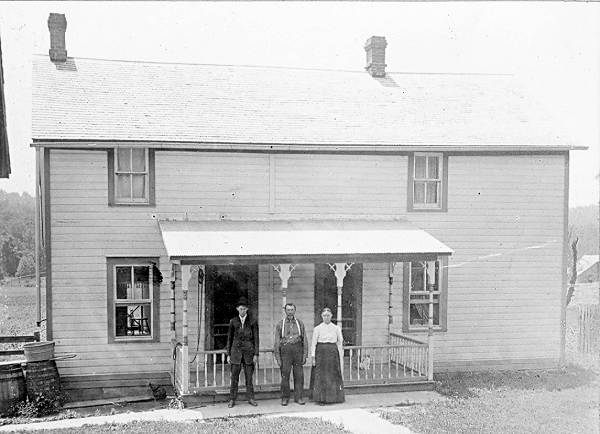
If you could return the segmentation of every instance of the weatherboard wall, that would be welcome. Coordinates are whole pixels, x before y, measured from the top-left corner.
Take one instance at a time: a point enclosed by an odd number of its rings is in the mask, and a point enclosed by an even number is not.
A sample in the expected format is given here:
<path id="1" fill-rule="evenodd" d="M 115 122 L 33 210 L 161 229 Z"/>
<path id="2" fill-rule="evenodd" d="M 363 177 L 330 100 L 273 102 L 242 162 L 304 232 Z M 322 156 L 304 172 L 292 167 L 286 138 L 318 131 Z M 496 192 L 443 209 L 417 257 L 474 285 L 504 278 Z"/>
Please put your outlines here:
<path id="1" fill-rule="evenodd" d="M 558 360 L 564 212 L 564 155 L 538 155 L 448 156 L 448 212 L 406 212 L 408 157 L 400 155 L 279 154 L 198 152 L 156 150 L 155 207 L 108 206 L 108 171 L 106 150 L 51 150 L 50 157 L 52 281 L 52 329 L 58 352 L 74 352 L 78 358 L 60 362 L 61 375 L 162 371 L 172 370 L 169 329 L 169 265 L 155 218 L 196 218 L 335 217 L 340 215 L 406 217 L 456 251 L 449 260 L 448 331 L 435 334 L 435 363 L 440 367 L 458 368 L 466 364 L 529 363 Z M 160 292 L 160 343 L 107 343 L 107 306 L 106 257 L 159 257 L 164 280 Z M 362 339 L 363 345 L 386 343 L 388 316 L 388 264 L 363 264 Z M 268 264 L 259 266 L 259 314 L 262 348 L 272 345 L 273 322 L 281 318 L 279 280 Z M 307 264 L 298 267 L 289 284 L 288 299 L 295 301 L 311 335 L 314 315 L 314 266 Z M 402 276 L 398 266 L 393 291 L 393 330 L 402 325 Z M 202 336 L 197 340 L 196 294 L 189 294 L 190 351 L 203 346 Z M 181 332 L 181 291 L 177 288 L 177 333 Z"/>

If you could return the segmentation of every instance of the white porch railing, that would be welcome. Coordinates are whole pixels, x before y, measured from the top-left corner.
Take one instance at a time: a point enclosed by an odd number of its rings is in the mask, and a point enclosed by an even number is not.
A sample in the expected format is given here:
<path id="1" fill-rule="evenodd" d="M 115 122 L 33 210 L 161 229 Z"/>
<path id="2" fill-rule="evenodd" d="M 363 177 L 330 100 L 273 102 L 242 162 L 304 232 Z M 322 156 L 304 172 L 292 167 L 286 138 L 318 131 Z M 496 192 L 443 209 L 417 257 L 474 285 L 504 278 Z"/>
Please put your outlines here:
<path id="1" fill-rule="evenodd" d="M 344 369 L 343 376 L 345 384 L 392 383 L 413 380 L 427 379 L 427 345 L 412 342 L 405 344 L 374 346 L 356 346 L 344 347 L 347 355 L 344 359 Z"/>
<path id="2" fill-rule="evenodd" d="M 390 344 L 395 347 L 399 347 L 401 351 L 397 351 L 393 353 L 394 361 L 410 371 L 411 376 L 415 375 L 422 376 L 431 380 L 433 375 L 430 371 L 432 368 L 429 360 L 431 353 L 429 345 L 427 342 L 419 340 L 413 337 L 394 332 L 390 332 Z"/>
<path id="3" fill-rule="evenodd" d="M 226 361 L 226 350 L 209 350 L 197 354 L 194 361 L 191 366 L 193 377 L 191 386 L 197 389 L 217 389 L 229 387 L 230 381 L 230 368 Z M 255 386 L 259 387 L 279 384 L 279 369 L 275 361 L 273 354 L 273 350 L 264 349 L 259 351 L 259 360 L 255 367 L 254 380 Z M 244 379 L 243 374 L 239 385 L 244 385 Z"/>
<path id="4" fill-rule="evenodd" d="M 391 345 L 365 346 L 344 346 L 343 380 L 346 385 L 377 384 L 390 384 L 428 380 L 428 349 L 426 343 L 394 332 Z M 226 389 L 230 386 L 230 366 L 226 362 L 226 350 L 221 350 L 198 352 L 189 365 L 190 369 L 189 389 L 196 391 Z M 259 361 L 255 368 L 254 381 L 255 390 L 262 390 L 279 387 L 280 381 L 280 370 L 274 359 L 273 350 L 264 349 L 259 351 Z M 178 391 L 184 390 L 185 380 L 182 363 L 183 355 L 182 347 L 176 347 L 176 365 L 174 381 Z M 305 376 L 310 375 L 310 364 L 305 365 Z M 240 380 L 240 386 L 244 386 L 244 375 Z"/>

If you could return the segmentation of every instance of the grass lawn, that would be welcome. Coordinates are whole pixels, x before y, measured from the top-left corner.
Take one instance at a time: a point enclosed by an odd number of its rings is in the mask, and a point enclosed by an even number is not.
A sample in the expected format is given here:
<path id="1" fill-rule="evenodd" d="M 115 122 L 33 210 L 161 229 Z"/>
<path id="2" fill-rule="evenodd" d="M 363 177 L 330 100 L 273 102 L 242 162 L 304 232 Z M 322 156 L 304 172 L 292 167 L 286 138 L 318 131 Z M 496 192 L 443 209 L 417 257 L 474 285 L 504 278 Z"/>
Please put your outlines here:
<path id="1" fill-rule="evenodd" d="M 449 398 L 418 406 L 379 410 L 380 415 L 392 423 L 404 425 L 419 433 L 599 433 L 599 413 L 598 378 L 593 371 L 575 367 L 570 367 L 562 370 L 468 373 L 437 376 L 436 390 Z"/>
<path id="2" fill-rule="evenodd" d="M 36 302 L 36 291 L 35 287 L 19 286 L 11 286 L 7 284 L 0 284 L 0 335 L 5 336 L 30 334 L 35 330 Z"/>
<path id="3" fill-rule="evenodd" d="M 328 433 L 349 433 L 335 424 L 318 419 L 282 417 L 276 418 L 255 417 L 251 418 L 233 418 L 226 420 L 215 420 L 202 423 L 198 422 L 188 423 L 160 422 L 139 422 L 124 424 L 111 424 L 95 426 L 90 425 L 78 428 L 36 431 L 36 433 L 59 433 L 63 434 L 96 433 L 112 433 L 117 432 L 147 434 L 158 433 L 172 433 L 184 434 L 193 433 L 220 434 L 233 433 L 237 434 L 252 433 L 294 434 L 305 433 L 323 434 Z"/>
<path id="4" fill-rule="evenodd" d="M 27 286 L 15 284 L 11 286 L 8 282 L 0 283 L 0 336 L 11 336 L 32 335 L 36 328 L 36 290 L 35 286 Z M 0 349 L 5 349 L 5 350 L 21 348 L 22 344 L 5 343 L 0 345 Z M 45 293 L 42 289 L 42 319 L 45 318 Z M 0 356 L 0 361 L 5 360 L 12 360 L 16 358 L 22 358 L 22 356 Z M 44 340 L 46 323 L 42 321 L 41 330 L 41 334 L 42 340 Z"/>

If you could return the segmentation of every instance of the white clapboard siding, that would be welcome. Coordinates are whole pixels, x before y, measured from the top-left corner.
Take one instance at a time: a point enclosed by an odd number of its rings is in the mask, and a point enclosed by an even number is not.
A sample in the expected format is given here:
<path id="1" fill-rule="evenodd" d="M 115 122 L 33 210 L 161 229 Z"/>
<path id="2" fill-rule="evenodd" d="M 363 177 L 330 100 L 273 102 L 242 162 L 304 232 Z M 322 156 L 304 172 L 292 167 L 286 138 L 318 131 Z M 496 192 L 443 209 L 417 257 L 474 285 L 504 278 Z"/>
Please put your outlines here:
<path id="1" fill-rule="evenodd" d="M 314 314 L 315 310 L 314 301 L 314 284 L 315 280 L 314 273 L 314 264 L 298 264 L 294 270 L 288 284 L 287 301 L 295 304 L 297 308 L 297 315 L 305 323 L 305 330 L 310 343 L 311 336 L 314 326 Z M 276 273 L 274 279 L 276 288 L 280 285 L 279 281 L 279 277 Z M 275 318 L 278 319 L 277 315 Z"/>
<path id="2" fill-rule="evenodd" d="M 107 156 L 105 152 L 73 151 L 52 150 L 50 156 L 50 185 L 52 252 L 52 328 L 57 352 L 77 353 L 77 358 L 60 362 L 61 375 L 81 375 L 97 373 L 168 371 L 172 363 L 168 342 L 169 268 L 156 222 L 151 217 L 153 211 L 148 208 L 108 208 Z M 160 266 L 163 278 L 160 295 L 160 332 L 162 343 L 108 344 L 107 329 L 107 307 L 106 256 L 143 256 L 160 257 Z"/>
<path id="3" fill-rule="evenodd" d="M 389 268 L 388 264 L 378 263 L 365 263 L 363 266 L 363 286 L 362 309 L 362 345 L 384 345 L 388 343 L 388 318 Z"/>
<path id="4" fill-rule="evenodd" d="M 160 209 L 170 212 L 207 213 L 245 213 L 249 211 L 257 213 L 268 212 L 269 200 L 269 156 L 264 154 L 220 153 L 156 152 L 156 201 Z"/>
<path id="5" fill-rule="evenodd" d="M 452 366 L 461 360 L 478 361 L 495 360 L 558 359 L 559 354 L 564 208 L 564 156 L 449 156 L 448 213 L 407 213 L 409 219 L 455 250 L 449 261 L 448 316 L 448 331 L 435 336 L 435 361 L 438 366 Z M 395 328 L 401 328 L 401 310 L 395 320 Z"/>
<path id="6" fill-rule="evenodd" d="M 107 152 L 52 150 L 50 156 L 52 255 L 53 329 L 58 351 L 77 352 L 80 357 L 60 364 L 69 375 L 124 372 L 170 371 L 172 362 L 169 346 L 169 265 L 154 215 L 163 218 L 276 218 L 351 215 L 373 215 L 407 218 L 455 250 L 449 261 L 448 332 L 435 334 L 436 365 L 507 359 L 518 361 L 558 357 L 564 207 L 564 157 L 559 155 L 537 156 L 449 156 L 448 212 L 406 212 L 408 157 L 388 155 L 282 154 L 155 151 L 155 207 L 108 207 Z M 159 256 L 163 281 L 160 298 L 160 343 L 107 344 L 106 256 Z M 362 344 L 385 344 L 388 318 L 388 264 L 363 264 Z M 263 349 L 272 346 L 274 322 L 282 316 L 279 278 L 268 263 L 259 265 L 259 322 Z M 299 317 L 304 320 L 310 338 L 314 322 L 314 265 L 301 263 L 292 274 L 287 299 L 297 304 Z M 190 353 L 195 353 L 198 342 L 198 295 L 192 290 L 188 300 L 188 314 Z M 393 330 L 402 329 L 402 265 L 397 265 L 393 290 Z M 181 286 L 177 281 L 177 337 L 181 336 Z M 198 344 L 203 349 L 203 335 Z"/>
<path id="7" fill-rule="evenodd" d="M 263 348 L 273 348 L 274 330 L 273 326 L 275 315 L 275 309 L 281 305 L 281 294 L 278 288 L 274 288 L 273 283 L 273 270 L 271 264 L 261 264 L 259 267 L 258 308 L 260 345 Z"/>
<path id="8" fill-rule="evenodd" d="M 301 155 L 276 155 L 275 166 L 276 211 L 281 213 L 304 214 L 382 214 L 389 215 L 402 213 L 405 208 L 405 190 L 401 188 L 405 185 L 406 171 L 406 156 L 344 155 L 299 154 Z M 389 200 L 397 196 L 399 200 Z"/>

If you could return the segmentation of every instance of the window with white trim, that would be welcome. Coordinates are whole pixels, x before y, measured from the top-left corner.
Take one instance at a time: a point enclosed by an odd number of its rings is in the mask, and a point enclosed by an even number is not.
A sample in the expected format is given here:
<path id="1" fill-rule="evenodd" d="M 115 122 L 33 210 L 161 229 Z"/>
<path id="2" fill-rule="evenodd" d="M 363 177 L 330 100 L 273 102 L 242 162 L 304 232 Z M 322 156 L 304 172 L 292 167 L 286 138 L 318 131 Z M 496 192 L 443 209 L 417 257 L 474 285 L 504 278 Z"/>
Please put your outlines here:
<path id="1" fill-rule="evenodd" d="M 116 204 L 129 204 L 134 203 L 145 204 L 149 204 L 149 154 L 148 149 L 140 148 L 117 148 L 114 153 L 114 199 Z"/>
<path id="2" fill-rule="evenodd" d="M 409 328 L 428 327 L 429 321 L 429 292 L 433 291 L 433 325 L 440 327 L 441 285 L 441 264 L 439 260 L 434 261 L 414 261 L 409 263 L 409 289 L 408 293 L 409 299 L 408 320 Z"/>
<path id="3" fill-rule="evenodd" d="M 421 208 L 425 209 L 430 208 L 437 209 L 442 207 L 442 185 L 443 155 L 430 153 L 414 153 L 412 172 L 413 175 L 412 180 L 413 184 L 412 189 L 412 206 L 416 209 Z"/>
<path id="4" fill-rule="evenodd" d="M 158 258 L 136 258 L 123 257 L 119 258 L 107 258 L 108 339 L 109 343 L 140 341 L 159 342 L 159 315 L 160 285 L 162 281 L 162 276 L 158 266 Z"/>

